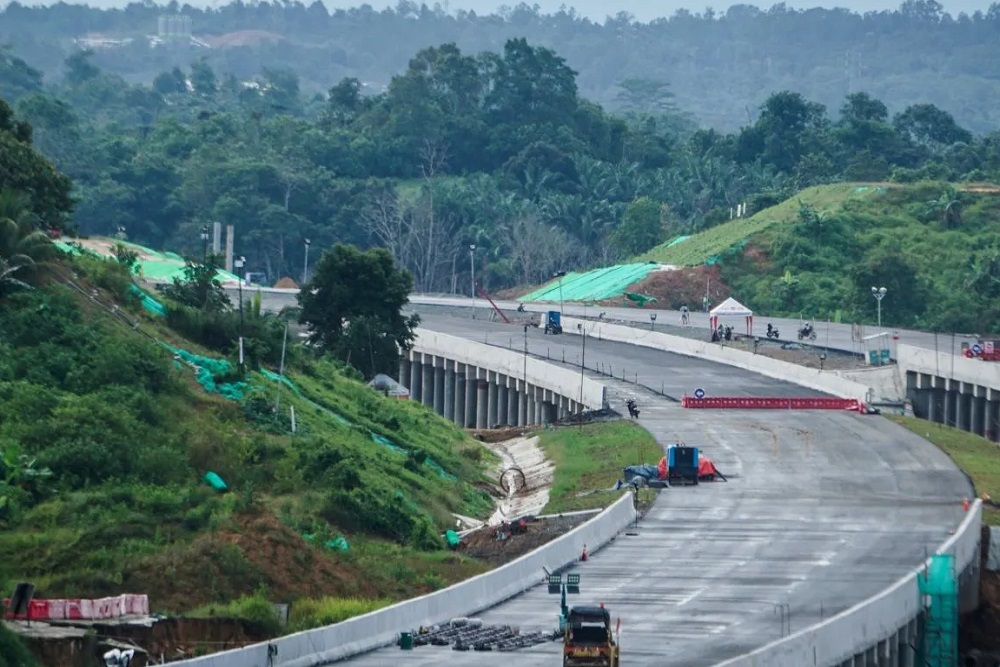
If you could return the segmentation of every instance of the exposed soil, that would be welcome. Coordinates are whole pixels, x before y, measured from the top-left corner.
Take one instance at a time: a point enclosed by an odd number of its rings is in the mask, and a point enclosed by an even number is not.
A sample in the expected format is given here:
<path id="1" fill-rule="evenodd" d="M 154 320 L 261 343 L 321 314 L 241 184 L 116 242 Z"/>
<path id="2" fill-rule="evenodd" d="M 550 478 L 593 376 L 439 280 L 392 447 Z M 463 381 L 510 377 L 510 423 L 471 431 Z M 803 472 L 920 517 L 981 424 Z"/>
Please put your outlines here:
<path id="1" fill-rule="evenodd" d="M 132 570 L 123 585 L 124 590 L 150 591 L 150 608 L 180 610 L 224 600 L 230 600 L 251 593 L 261 584 L 265 585 L 271 598 L 277 601 L 327 595 L 357 595 L 377 597 L 377 591 L 371 590 L 366 581 L 355 568 L 314 547 L 272 515 L 260 514 L 235 518 L 236 526 L 222 528 L 213 534 L 204 535 L 182 548 L 151 556 Z M 171 585 L 163 586 L 164 578 L 170 578 Z"/>
<path id="2" fill-rule="evenodd" d="M 283 289 L 298 289 L 298 284 L 292 279 L 288 277 L 283 277 L 274 284 L 274 288 Z"/>
<path id="3" fill-rule="evenodd" d="M 507 536 L 507 539 L 497 539 L 494 528 L 484 528 L 464 536 L 458 550 L 463 555 L 479 559 L 495 567 L 505 564 L 541 546 L 580 525 L 594 516 L 593 514 L 562 516 L 556 518 L 536 520 L 527 524 L 527 533 Z"/>
<path id="4" fill-rule="evenodd" d="M 283 36 L 272 32 L 260 30 L 246 30 L 228 33 L 221 35 L 198 35 L 198 38 L 214 48 L 225 48 L 243 46 L 255 46 L 264 43 L 276 43 L 286 40 Z"/>
<path id="5" fill-rule="evenodd" d="M 645 279 L 628 287 L 627 291 L 655 297 L 657 301 L 653 304 L 649 304 L 649 308 L 675 310 L 686 304 L 690 310 L 700 309 L 708 285 L 710 298 L 713 304 L 718 304 L 730 296 L 732 290 L 723 282 L 719 266 L 700 266 L 696 267 L 651 272 Z M 620 306 L 622 301 L 620 297 L 600 302 L 603 306 Z"/>

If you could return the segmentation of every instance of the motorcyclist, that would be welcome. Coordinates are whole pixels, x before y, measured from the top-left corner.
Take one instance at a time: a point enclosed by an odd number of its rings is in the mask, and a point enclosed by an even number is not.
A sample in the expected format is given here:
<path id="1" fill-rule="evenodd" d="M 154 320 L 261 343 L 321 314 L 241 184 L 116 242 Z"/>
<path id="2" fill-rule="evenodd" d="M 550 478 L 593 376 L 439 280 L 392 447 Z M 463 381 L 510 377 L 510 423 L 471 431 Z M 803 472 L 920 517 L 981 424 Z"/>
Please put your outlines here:
<path id="1" fill-rule="evenodd" d="M 774 330 L 773 324 L 769 323 L 767 325 L 767 333 L 769 334 L 773 334 Z"/>

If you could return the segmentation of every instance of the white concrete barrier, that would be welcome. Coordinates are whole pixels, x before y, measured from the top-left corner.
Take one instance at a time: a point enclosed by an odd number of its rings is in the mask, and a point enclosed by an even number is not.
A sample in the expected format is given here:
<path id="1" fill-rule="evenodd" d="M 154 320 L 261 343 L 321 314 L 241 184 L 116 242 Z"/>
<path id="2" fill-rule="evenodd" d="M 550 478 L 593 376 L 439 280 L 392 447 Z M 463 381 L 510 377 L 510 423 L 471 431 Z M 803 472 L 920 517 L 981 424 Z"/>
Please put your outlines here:
<path id="1" fill-rule="evenodd" d="M 871 387 L 844 378 L 832 371 L 823 371 L 714 343 L 631 327 L 568 317 L 563 317 L 562 324 L 564 333 L 581 335 L 580 326 L 584 327 L 588 336 L 676 353 L 736 367 L 776 379 L 782 380 L 842 398 L 852 398 L 868 403 L 875 393 Z"/>
<path id="2" fill-rule="evenodd" d="M 526 379 L 529 384 L 544 388 L 564 397 L 581 402 L 588 408 L 598 410 L 604 408 L 605 396 L 605 385 L 588 377 L 581 378 L 580 372 L 529 357 L 517 352 L 458 337 L 418 328 L 413 350 L 421 353 L 439 356 L 458 362 L 497 372 L 518 380 Z"/>
<path id="3" fill-rule="evenodd" d="M 442 590 L 333 625 L 294 634 L 268 642 L 170 664 L 189 667 L 259 667 L 266 664 L 275 667 L 313 667 L 392 644 L 401 632 L 415 630 L 420 626 L 443 622 L 453 617 L 472 615 L 494 606 L 542 582 L 544 578 L 543 568 L 554 571 L 578 560 L 585 544 L 591 552 L 615 538 L 635 517 L 632 495 L 627 493 L 593 519 L 528 554 L 496 569 Z M 276 651 L 271 662 L 267 662 L 269 646 Z M 553 614 L 553 627 L 557 620 Z"/>
<path id="4" fill-rule="evenodd" d="M 889 638 L 915 618 L 921 610 L 916 568 L 887 589 L 827 620 L 746 654 L 721 663 L 718 667 L 801 667 L 805 666 L 830 667 L 840 664 Z M 953 554 L 958 574 L 979 556 L 978 542 L 980 535 L 982 504 L 977 500 L 969 511 L 956 533 L 939 548 L 936 554 Z"/>
<path id="5" fill-rule="evenodd" d="M 1000 391 L 1000 362 L 991 362 L 985 361 L 907 345 L 898 345 L 897 352 L 899 366 L 902 372 L 911 371 L 951 379 Z"/>

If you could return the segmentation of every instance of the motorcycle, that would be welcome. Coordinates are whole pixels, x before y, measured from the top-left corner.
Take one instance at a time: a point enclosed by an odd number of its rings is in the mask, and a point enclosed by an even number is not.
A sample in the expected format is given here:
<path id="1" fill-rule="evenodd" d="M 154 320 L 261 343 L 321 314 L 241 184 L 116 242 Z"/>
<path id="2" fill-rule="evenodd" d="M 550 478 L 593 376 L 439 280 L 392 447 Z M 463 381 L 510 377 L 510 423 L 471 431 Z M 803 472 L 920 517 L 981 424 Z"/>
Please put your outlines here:
<path id="1" fill-rule="evenodd" d="M 626 404 L 631 417 L 638 419 L 640 412 L 637 407 L 636 401 L 633 399 L 628 399 Z"/>
<path id="2" fill-rule="evenodd" d="M 767 325 L 767 330 L 766 334 L 767 338 L 779 339 L 779 329 L 775 328 L 770 324 Z"/>
<path id="3" fill-rule="evenodd" d="M 816 332 L 813 326 L 808 324 L 798 330 L 798 339 L 800 340 L 807 339 L 812 340 L 816 340 L 817 336 Z"/>

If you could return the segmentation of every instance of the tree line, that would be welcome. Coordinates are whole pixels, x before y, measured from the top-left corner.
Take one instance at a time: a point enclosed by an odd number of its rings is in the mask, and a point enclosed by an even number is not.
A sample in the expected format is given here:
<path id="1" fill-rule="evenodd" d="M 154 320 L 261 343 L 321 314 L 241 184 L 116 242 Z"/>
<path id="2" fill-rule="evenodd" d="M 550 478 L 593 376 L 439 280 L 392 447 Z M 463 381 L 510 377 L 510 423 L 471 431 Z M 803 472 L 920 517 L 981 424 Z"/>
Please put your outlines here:
<path id="1" fill-rule="evenodd" d="M 61 3 L 44 6 L 14 1 L 0 11 L 0 44 L 11 44 L 16 54 L 40 68 L 50 79 L 58 79 L 76 38 L 91 35 L 130 42 L 99 51 L 97 65 L 132 81 L 151 82 L 156 75 L 175 66 L 185 69 L 204 56 L 213 69 L 247 79 L 267 68 L 296 70 L 309 94 L 325 91 L 345 77 L 354 77 L 379 90 L 421 49 L 453 42 L 465 52 L 500 51 L 507 40 L 520 37 L 560 53 L 579 74 L 583 96 L 617 112 L 633 108 L 620 95 L 622 81 L 636 79 L 670 85 L 677 107 L 708 126 L 731 131 L 748 122 L 746 107 L 757 108 L 773 90 L 792 90 L 836 110 L 845 94 L 864 90 L 885 101 L 894 113 L 916 103 L 932 103 L 952 113 L 960 123 L 978 133 L 992 131 L 1000 116 L 1000 86 L 988 65 L 1000 58 L 1000 43 L 995 39 L 1000 12 L 996 3 L 972 13 L 947 14 L 936 0 L 904 0 L 897 10 L 857 13 L 841 9 L 794 9 L 781 2 L 767 8 L 738 3 L 724 12 L 679 10 L 671 16 L 641 24 L 625 11 L 595 22 L 567 8 L 547 15 L 529 3 L 512 3 L 491 14 L 444 10 L 440 3 L 399 0 L 394 7 L 378 10 L 362 3 L 351 9 L 328 11 L 321 1 L 232 2 L 204 9 L 180 3 L 135 3 L 113 10 Z M 189 17 L 197 42 L 153 40 L 161 14 L 182 14 Z"/>
<path id="2" fill-rule="evenodd" d="M 847 96 L 835 113 L 791 90 L 772 93 L 748 125 L 732 133 L 700 128 L 670 110 L 611 114 L 578 93 L 577 74 L 557 52 L 513 38 L 497 53 L 466 54 L 452 43 L 419 51 L 382 93 L 370 94 L 359 80 L 347 77 L 321 96 L 305 96 L 294 71 L 268 68 L 248 82 L 213 70 L 206 61 L 160 73 L 152 85 L 133 84 L 98 67 L 89 51 L 76 52 L 65 61 L 66 74 L 59 83 L 45 85 L 38 69 L 8 54 L 8 63 L 26 77 L 14 100 L 17 114 L 31 124 L 33 144 L 74 182 L 72 222 L 82 234 L 124 235 L 136 242 L 197 252 L 201 226 L 217 221 L 236 226 L 238 253 L 272 281 L 285 276 L 301 281 L 307 239 L 319 249 L 337 242 L 387 248 L 421 291 L 451 292 L 467 285 L 475 244 L 477 279 L 490 290 L 544 281 L 557 271 L 625 260 L 671 237 L 703 229 L 729 219 L 735 207 L 746 202 L 749 215 L 807 186 L 841 180 L 994 180 L 1000 173 L 997 132 L 975 137 L 938 106 L 918 103 L 892 116 L 885 103 L 863 92 Z M 665 90 L 636 80 L 622 85 L 638 106 L 655 107 Z"/>

